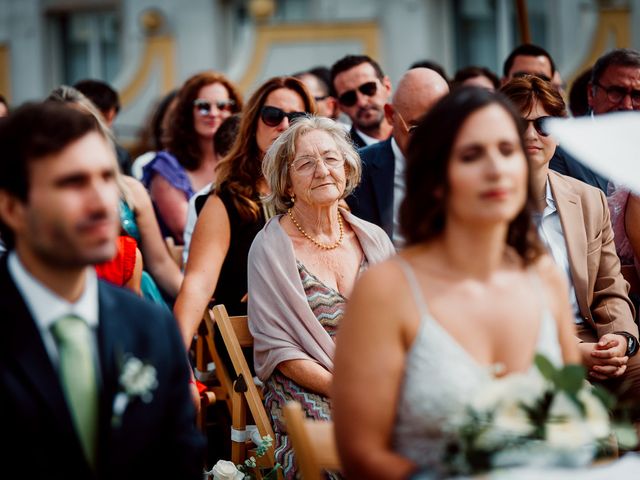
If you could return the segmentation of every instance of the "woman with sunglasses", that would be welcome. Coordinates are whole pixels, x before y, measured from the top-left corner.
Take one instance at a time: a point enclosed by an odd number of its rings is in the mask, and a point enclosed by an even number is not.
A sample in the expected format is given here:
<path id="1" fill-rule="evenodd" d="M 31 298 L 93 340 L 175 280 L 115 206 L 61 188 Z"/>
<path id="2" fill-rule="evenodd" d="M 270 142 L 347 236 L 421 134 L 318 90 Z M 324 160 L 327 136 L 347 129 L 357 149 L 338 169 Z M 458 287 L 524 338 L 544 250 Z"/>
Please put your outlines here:
<path id="1" fill-rule="evenodd" d="M 291 77 L 276 77 L 267 81 L 251 96 L 243 112 L 237 137 L 231 149 L 219 166 L 217 174 L 217 185 L 206 201 L 200 213 L 192 236 L 190 252 L 185 271 L 185 278 L 174 307 L 174 312 L 179 324 L 186 346 L 190 346 L 204 312 L 211 300 L 216 304 L 224 304 L 230 316 L 247 314 L 247 258 L 249 249 L 254 238 L 272 214 L 263 203 L 263 197 L 269 193 L 261 168 L 263 157 L 270 146 L 289 126 L 292 121 L 309 113 L 315 113 L 315 104 L 306 87 L 298 80 Z"/>
<path id="2" fill-rule="evenodd" d="M 209 71 L 196 74 L 187 80 L 179 90 L 175 105 L 171 110 L 168 129 L 166 133 L 166 151 L 158 152 L 153 160 L 144 167 L 142 181 L 149 191 L 156 211 L 163 236 L 171 236 L 177 244 L 183 244 L 183 235 L 187 216 L 188 200 L 196 192 L 215 180 L 216 174 L 215 168 L 220 160 L 213 146 L 213 136 L 224 119 L 242 109 L 242 99 L 235 86 L 224 76 L 215 72 Z"/>
<path id="3" fill-rule="evenodd" d="M 615 250 L 614 238 L 607 201 L 602 191 L 585 183 L 549 170 L 549 162 L 558 144 L 545 130 L 544 119 L 550 116 L 566 117 L 566 109 L 563 99 L 550 83 L 532 75 L 510 80 L 501 90 L 518 108 L 526 124 L 525 145 L 532 162 L 532 180 L 534 196 L 539 210 L 538 231 L 557 265 L 564 271 L 569 282 L 569 299 L 580 342 L 578 347 L 591 381 L 603 381 L 603 385 L 629 399 L 633 399 L 640 383 L 640 357 L 634 356 L 638 348 L 638 330 L 633 318 L 633 307 L 627 293 L 629 288 L 620 272 L 620 262 Z"/>

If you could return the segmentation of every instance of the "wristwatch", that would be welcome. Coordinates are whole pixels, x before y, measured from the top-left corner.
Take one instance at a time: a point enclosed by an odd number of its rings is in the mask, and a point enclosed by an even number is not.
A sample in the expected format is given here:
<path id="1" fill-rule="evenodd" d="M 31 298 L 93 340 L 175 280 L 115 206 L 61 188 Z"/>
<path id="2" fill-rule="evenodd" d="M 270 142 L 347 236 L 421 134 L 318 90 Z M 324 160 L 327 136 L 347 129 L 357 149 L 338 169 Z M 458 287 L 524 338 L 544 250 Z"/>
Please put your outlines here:
<path id="1" fill-rule="evenodd" d="M 613 332 L 612 333 L 623 336 L 627 339 L 627 348 L 625 354 L 626 356 L 631 357 L 637 353 L 639 348 L 638 339 L 630 333 L 622 331 Z"/>

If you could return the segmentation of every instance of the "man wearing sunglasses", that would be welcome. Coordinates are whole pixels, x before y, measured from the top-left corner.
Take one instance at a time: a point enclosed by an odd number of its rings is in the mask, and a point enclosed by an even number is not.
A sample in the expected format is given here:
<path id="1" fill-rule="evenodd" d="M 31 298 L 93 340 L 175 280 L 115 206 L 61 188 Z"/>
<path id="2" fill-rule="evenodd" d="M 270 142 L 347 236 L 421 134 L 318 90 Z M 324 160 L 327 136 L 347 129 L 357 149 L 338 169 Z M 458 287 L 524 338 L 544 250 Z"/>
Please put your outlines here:
<path id="1" fill-rule="evenodd" d="M 388 100 L 391 93 L 391 84 L 389 78 L 385 76 L 377 62 L 365 55 L 347 55 L 335 63 L 331 69 L 331 78 L 333 95 L 338 99 L 339 108 L 351 119 L 352 127 L 350 132 L 351 138 L 357 148 L 361 148 L 389 138 L 392 128 L 386 119 L 384 113 L 384 105 Z"/>
<path id="2" fill-rule="evenodd" d="M 404 175 L 408 145 L 413 132 L 422 118 L 432 107 L 439 100 L 450 91 L 445 79 L 436 71 L 426 68 L 415 68 L 407 71 L 400 80 L 391 102 L 384 105 L 384 112 L 387 120 L 393 127 L 392 138 L 366 147 L 359 151 L 363 165 L 362 181 L 352 195 L 347 198 L 347 202 L 355 215 L 382 227 L 392 240 L 397 248 L 403 247 L 403 240 L 399 230 L 399 207 L 405 192 Z"/>

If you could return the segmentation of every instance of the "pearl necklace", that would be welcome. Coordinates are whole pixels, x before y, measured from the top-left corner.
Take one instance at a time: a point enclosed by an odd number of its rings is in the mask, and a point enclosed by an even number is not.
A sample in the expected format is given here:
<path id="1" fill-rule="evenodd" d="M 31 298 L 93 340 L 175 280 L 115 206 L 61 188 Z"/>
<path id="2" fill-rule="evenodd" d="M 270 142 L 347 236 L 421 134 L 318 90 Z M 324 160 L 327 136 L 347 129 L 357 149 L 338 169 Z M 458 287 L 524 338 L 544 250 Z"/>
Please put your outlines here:
<path id="1" fill-rule="evenodd" d="M 331 244 L 324 244 L 318 241 L 314 238 L 307 234 L 305 231 L 297 221 L 294 216 L 290 207 L 287 212 L 293 223 L 302 235 L 313 243 L 318 247 L 324 250 L 332 250 L 336 248 L 342 244 L 343 239 L 344 235 L 344 231 L 341 213 L 339 211 L 338 213 L 339 237 L 338 240 Z"/>

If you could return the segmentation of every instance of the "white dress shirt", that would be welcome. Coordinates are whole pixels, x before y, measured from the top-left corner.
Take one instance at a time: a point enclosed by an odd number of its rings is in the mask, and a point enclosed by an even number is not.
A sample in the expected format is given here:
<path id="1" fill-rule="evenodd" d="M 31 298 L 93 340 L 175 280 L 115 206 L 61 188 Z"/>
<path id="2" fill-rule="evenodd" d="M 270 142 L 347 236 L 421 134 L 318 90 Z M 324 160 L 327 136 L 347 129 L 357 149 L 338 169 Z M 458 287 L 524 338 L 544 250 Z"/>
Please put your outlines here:
<path id="1" fill-rule="evenodd" d="M 549 182 L 547 179 L 546 188 L 546 206 L 542 214 L 541 219 L 538 215 L 538 230 L 541 238 L 547 247 L 553 258 L 557 266 L 563 270 L 567 276 L 569 291 L 569 299 L 576 324 L 582 324 L 583 320 L 580 311 L 571 274 L 566 243 L 560 217 L 556 208 L 556 204 L 551 191 Z"/>
<path id="2" fill-rule="evenodd" d="M 359 136 L 360 136 L 367 146 L 380 142 L 380 140 L 376 138 L 367 135 L 358 129 L 356 127 L 355 130 Z"/>
<path id="3" fill-rule="evenodd" d="M 91 267 L 87 267 L 84 291 L 76 302 L 71 303 L 56 294 L 31 275 L 24 267 L 15 251 L 10 251 L 8 258 L 8 271 L 34 320 L 53 365 L 57 367 L 59 358 L 56 342 L 51 331 L 52 325 L 59 319 L 65 316 L 74 315 L 84 320 L 91 329 L 93 340 L 92 348 L 94 359 L 98 359 L 97 350 L 98 301 L 98 285 L 95 270 Z M 100 365 L 96 361 L 94 365 Z"/>
<path id="4" fill-rule="evenodd" d="M 400 225 L 399 214 L 400 206 L 404 198 L 406 189 L 405 178 L 406 160 L 395 139 L 392 136 L 391 145 L 394 156 L 394 182 L 393 205 L 393 243 L 397 250 L 403 247 L 405 243 L 405 240 L 400 231 Z"/>
<path id="5" fill-rule="evenodd" d="M 189 198 L 188 205 L 187 218 L 183 235 L 183 239 L 184 245 L 182 257 L 183 263 L 183 271 L 186 266 L 188 258 L 191 240 L 198 217 L 195 202 L 197 198 L 210 192 L 214 185 L 212 181 Z"/>

